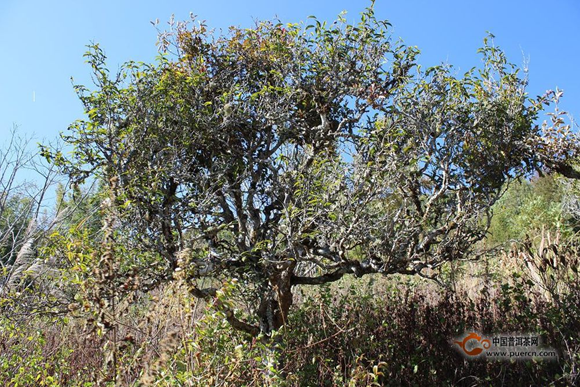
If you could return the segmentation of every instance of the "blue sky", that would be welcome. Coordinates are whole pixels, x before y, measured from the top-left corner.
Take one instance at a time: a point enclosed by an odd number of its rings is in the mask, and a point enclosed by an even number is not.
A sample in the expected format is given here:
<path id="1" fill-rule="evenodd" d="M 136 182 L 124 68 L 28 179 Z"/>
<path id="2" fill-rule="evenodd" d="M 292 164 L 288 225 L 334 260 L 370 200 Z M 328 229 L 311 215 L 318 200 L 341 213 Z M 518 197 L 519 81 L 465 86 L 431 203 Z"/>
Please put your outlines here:
<path id="1" fill-rule="evenodd" d="M 179 19 L 186 19 L 191 11 L 211 27 L 224 28 L 230 25 L 251 26 L 254 20 L 278 17 L 284 22 L 305 21 L 310 14 L 322 20 L 332 20 L 345 9 L 349 19 L 354 21 L 369 2 L 365 1 L 317 1 L 313 0 L 273 1 L 143 1 L 111 0 L 99 1 L 53 1 L 1 0 L 0 6 L 0 145 L 15 123 L 24 133 L 35 133 L 37 139 L 53 139 L 73 121 L 82 117 L 82 108 L 73 90 L 70 78 L 80 83 L 90 86 L 90 72 L 82 56 L 91 41 L 100 44 L 109 57 L 109 66 L 113 71 L 125 60 L 152 61 L 157 53 L 155 45 L 157 32 L 150 22 L 158 18 L 162 29 L 172 13 Z M 522 64 L 525 57 L 529 59 L 530 79 L 530 94 L 535 95 L 557 86 L 566 91 L 561 107 L 580 117 L 580 78 L 577 73 L 580 55 L 580 3 L 576 0 L 556 0 L 550 2 L 510 0 L 478 2 L 465 0 L 461 1 L 377 0 L 375 7 L 378 18 L 391 20 L 394 38 L 401 37 L 407 45 L 416 45 L 422 52 L 419 62 L 426 66 L 447 62 L 464 71 L 481 62 L 476 52 L 488 30 L 496 36 L 496 44 L 503 48 L 512 62 Z"/>

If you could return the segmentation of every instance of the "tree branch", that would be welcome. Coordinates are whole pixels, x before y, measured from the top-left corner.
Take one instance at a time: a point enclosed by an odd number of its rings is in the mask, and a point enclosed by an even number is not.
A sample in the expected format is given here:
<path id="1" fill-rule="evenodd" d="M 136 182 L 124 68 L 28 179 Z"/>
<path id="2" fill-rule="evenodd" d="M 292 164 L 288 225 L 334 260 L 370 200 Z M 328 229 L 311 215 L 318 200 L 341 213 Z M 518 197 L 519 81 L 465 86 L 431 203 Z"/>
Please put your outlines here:
<path id="1" fill-rule="evenodd" d="M 212 288 L 200 289 L 194 285 L 189 286 L 189 292 L 197 298 L 203 299 L 208 302 L 214 297 L 214 306 L 224 314 L 229 324 L 235 329 L 249 334 L 252 336 L 257 336 L 260 332 L 259 327 L 247 323 L 238 319 L 230 308 L 222 303 L 217 297 L 217 288 Z"/>

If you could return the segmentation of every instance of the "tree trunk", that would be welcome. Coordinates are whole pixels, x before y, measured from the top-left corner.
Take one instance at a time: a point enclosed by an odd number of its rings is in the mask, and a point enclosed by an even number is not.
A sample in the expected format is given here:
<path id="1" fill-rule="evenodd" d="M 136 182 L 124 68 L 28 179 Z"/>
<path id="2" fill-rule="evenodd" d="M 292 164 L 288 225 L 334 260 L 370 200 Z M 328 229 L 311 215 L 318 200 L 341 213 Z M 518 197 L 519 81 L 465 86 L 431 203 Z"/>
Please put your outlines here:
<path id="1" fill-rule="evenodd" d="M 280 346 L 280 342 L 281 336 L 272 337 L 273 333 L 287 324 L 288 313 L 293 301 L 293 295 L 291 289 L 291 281 L 294 265 L 292 265 L 284 270 L 278 271 L 271 275 L 268 284 L 268 289 L 263 296 L 258 310 L 258 314 L 260 322 L 260 330 L 264 335 L 266 344 L 264 348 L 263 360 L 266 367 L 265 381 L 267 385 L 275 385 L 278 378 L 284 379 L 284 365 L 286 361 Z"/>
<path id="2" fill-rule="evenodd" d="M 280 271 L 278 271 L 271 275 L 268 284 L 268 289 L 263 296 L 258 310 L 258 314 L 260 321 L 260 326 L 261 332 L 268 336 L 274 331 L 278 330 L 286 324 L 289 310 L 293 302 L 293 295 L 291 289 L 291 281 L 293 266 Z"/>

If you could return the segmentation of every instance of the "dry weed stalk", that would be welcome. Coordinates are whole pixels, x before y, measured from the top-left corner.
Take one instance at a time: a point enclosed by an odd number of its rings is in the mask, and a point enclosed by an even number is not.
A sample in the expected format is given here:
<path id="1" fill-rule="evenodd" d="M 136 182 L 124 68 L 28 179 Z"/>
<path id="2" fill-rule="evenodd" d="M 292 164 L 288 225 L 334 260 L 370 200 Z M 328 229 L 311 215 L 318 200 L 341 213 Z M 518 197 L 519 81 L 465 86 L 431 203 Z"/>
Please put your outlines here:
<path id="1" fill-rule="evenodd" d="M 569 292 L 572 282 L 579 279 L 578 272 L 580 261 L 579 257 L 580 253 L 578 245 L 569 242 L 565 243 L 561 242 L 559 233 L 552 235 L 543 228 L 537 248 L 529 237 L 519 245 L 513 245 L 511 250 L 507 255 L 517 268 L 521 269 L 538 290 L 541 296 L 549 303 L 558 303 L 560 296 Z"/>

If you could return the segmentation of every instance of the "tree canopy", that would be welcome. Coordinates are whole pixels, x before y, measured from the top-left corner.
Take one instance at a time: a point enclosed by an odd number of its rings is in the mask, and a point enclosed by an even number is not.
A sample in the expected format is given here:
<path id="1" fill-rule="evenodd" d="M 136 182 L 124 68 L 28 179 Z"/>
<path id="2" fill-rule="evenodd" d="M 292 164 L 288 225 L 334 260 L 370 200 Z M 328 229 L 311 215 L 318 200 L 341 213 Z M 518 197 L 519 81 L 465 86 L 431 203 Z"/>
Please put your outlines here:
<path id="1" fill-rule="evenodd" d="M 252 29 L 232 28 L 226 33 L 216 34 L 202 22 L 176 23 L 160 36 L 160 55 L 154 64 L 126 63 L 117 74 L 109 74 L 104 52 L 95 44 L 86 55 L 94 73 L 95 89 L 76 86 L 87 117 L 72 124 L 64 139 L 75 148 L 70 157 L 52 152 L 51 156 L 77 181 L 97 176 L 108 184 L 117 221 L 108 224 L 128 236 L 145 252 L 157 254 L 158 263 L 135 268 L 145 283 L 153 284 L 179 277 L 186 281 L 195 297 L 214 299 L 218 289 L 202 286 L 202 277 L 238 279 L 251 303 L 250 314 L 244 317 L 221 305 L 232 326 L 252 334 L 268 334 L 284 325 L 292 300 L 292 286 L 326 284 L 347 274 L 394 273 L 430 275 L 445 262 L 465 258 L 486 234 L 491 218 L 491 206 L 499 199 L 506 181 L 537 171 L 551 170 L 577 177 L 569 162 L 576 158 L 579 142 L 557 109 L 548 124 L 538 125 L 541 112 L 561 95 L 557 89 L 535 99 L 526 95 L 527 75 L 508 61 L 489 35 L 480 51 L 483 63 L 460 76 L 449 64 L 423 69 L 417 62 L 419 50 L 391 39 L 389 22 L 377 20 L 369 8 L 357 24 L 349 24 L 342 15 L 332 25 L 313 19 L 307 24 L 260 22 Z"/>

